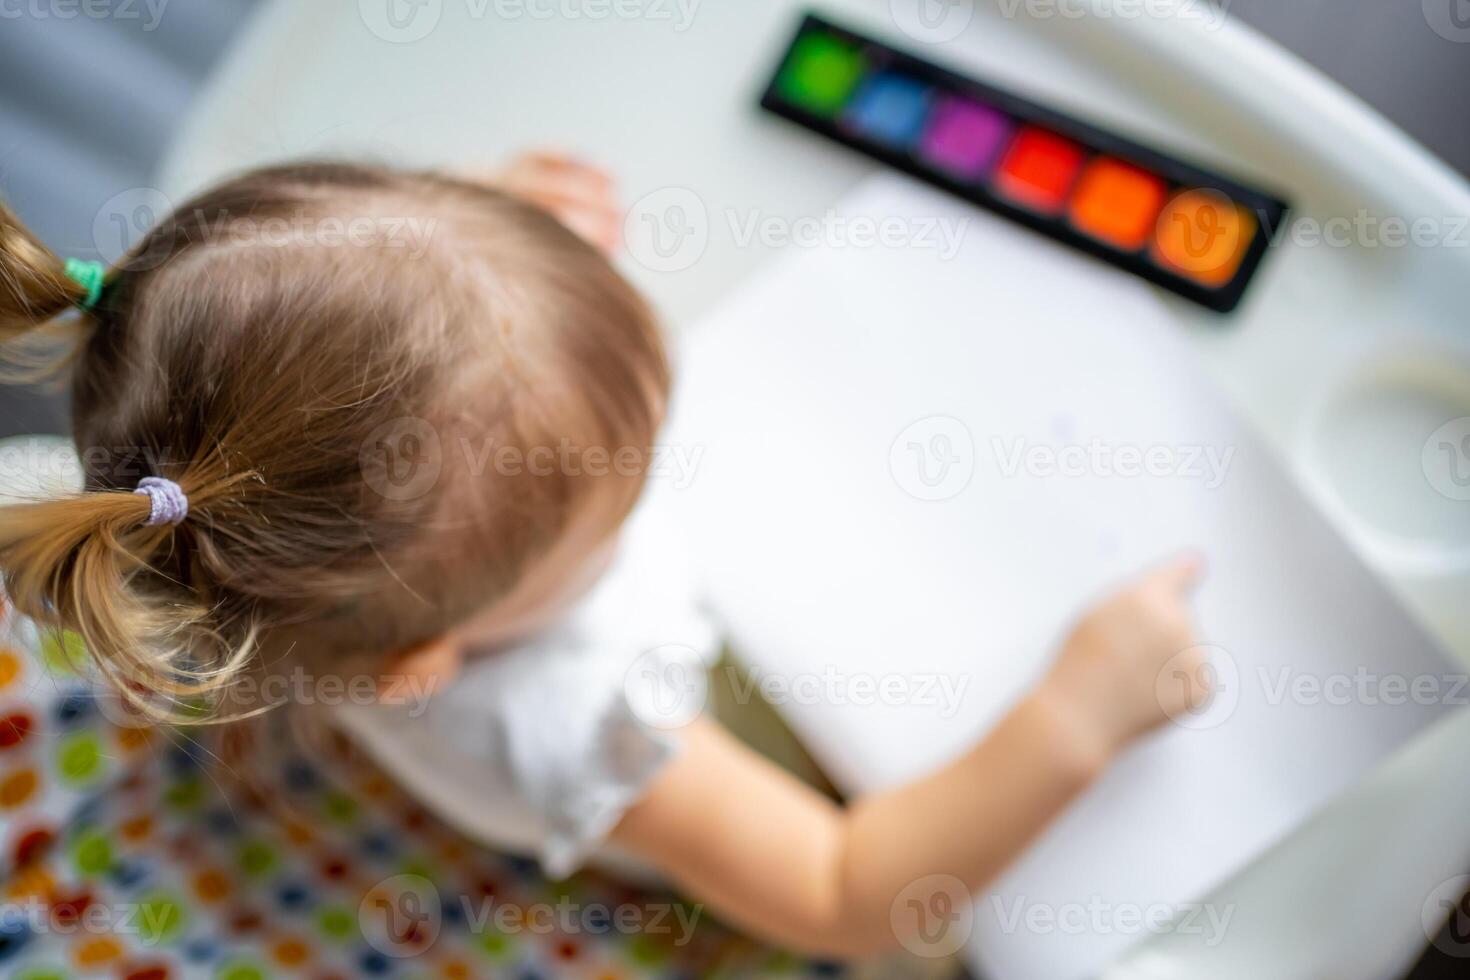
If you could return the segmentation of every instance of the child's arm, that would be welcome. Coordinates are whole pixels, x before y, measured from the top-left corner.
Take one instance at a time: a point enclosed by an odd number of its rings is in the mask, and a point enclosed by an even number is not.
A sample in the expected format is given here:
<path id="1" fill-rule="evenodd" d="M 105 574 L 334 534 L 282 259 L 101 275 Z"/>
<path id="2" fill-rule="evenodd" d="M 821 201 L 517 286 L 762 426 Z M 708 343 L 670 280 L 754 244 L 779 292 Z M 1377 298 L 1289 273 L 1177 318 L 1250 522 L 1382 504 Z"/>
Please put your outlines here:
<path id="1" fill-rule="evenodd" d="M 873 953 L 895 942 L 891 907 L 900 894 L 928 905 L 931 896 L 915 894 L 909 886 L 931 874 L 954 875 L 972 892 L 996 875 L 1133 737 L 1204 698 L 1193 659 L 1177 665 L 1193 687 L 1155 684 L 1166 662 L 1195 645 L 1186 594 L 1199 572 L 1196 560 L 1178 560 L 1091 612 L 1075 630 L 1047 678 L 971 751 L 936 773 L 891 791 L 868 797 L 843 810 L 748 750 L 712 723 L 700 720 L 687 728 L 685 751 L 659 776 L 648 795 L 624 816 L 612 839 L 659 867 L 690 894 L 732 922 L 797 951 L 846 957 Z"/>

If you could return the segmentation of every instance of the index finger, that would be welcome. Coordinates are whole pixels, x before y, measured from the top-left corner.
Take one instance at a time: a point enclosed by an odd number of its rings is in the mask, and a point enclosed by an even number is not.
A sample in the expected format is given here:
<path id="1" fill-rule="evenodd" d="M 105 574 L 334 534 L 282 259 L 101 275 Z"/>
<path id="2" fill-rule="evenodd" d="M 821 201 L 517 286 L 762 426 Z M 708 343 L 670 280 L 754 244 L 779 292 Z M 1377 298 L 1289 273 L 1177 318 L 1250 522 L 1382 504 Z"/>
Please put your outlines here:
<path id="1" fill-rule="evenodd" d="M 1146 581 L 1173 593 L 1187 593 L 1196 587 L 1203 576 L 1205 566 L 1204 557 L 1197 552 L 1190 551 L 1170 559 L 1147 574 Z"/>

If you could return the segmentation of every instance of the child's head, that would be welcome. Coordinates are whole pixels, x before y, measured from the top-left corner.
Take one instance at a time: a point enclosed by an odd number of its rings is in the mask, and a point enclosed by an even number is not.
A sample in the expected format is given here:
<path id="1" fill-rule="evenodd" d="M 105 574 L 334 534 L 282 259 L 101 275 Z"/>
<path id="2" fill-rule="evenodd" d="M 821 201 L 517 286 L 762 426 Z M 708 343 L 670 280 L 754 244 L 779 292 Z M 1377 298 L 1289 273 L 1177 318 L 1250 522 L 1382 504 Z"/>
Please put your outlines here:
<path id="1" fill-rule="evenodd" d="M 73 425 L 86 491 L 64 499 L 0 509 L 0 570 L 14 605 L 38 621 L 75 630 L 100 668 L 135 688 L 186 695 L 219 690 L 243 669 L 303 662 L 320 671 L 427 642 L 502 604 L 529 609 L 546 601 L 607 541 L 636 498 L 667 393 L 667 368 L 655 323 L 644 303 L 601 255 L 536 208 L 476 184 L 438 176 L 338 165 L 301 165 L 258 171 L 207 192 L 162 221 L 108 274 L 101 301 L 81 318 L 72 369 Z M 0 207 L 0 340 L 18 340 L 65 313 L 86 296 L 61 263 Z M 179 525 L 147 526 L 150 498 L 131 492 L 149 475 L 176 481 L 187 495 L 188 515 Z"/>

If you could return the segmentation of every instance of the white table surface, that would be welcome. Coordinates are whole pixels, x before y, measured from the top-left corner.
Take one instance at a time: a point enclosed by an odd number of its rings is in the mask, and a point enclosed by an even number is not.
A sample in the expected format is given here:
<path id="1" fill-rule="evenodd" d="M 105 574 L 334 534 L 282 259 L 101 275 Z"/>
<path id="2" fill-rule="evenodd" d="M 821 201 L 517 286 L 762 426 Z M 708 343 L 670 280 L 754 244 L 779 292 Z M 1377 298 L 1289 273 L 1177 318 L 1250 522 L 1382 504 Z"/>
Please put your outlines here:
<path id="1" fill-rule="evenodd" d="M 384 17 L 385 0 L 274 1 L 263 9 L 192 111 L 157 183 L 174 202 L 223 174 L 266 161 L 317 155 L 348 155 L 416 165 L 498 160 L 525 146 L 551 144 L 582 153 L 617 172 L 637 221 L 668 221 L 676 204 L 708 233 L 702 253 L 667 272 L 645 247 L 624 256 L 623 267 L 678 330 L 771 255 L 772 245 L 741 236 L 751 218 L 815 219 L 873 165 L 756 110 L 756 98 L 802 6 L 789 0 L 627 0 L 614 4 L 478 0 L 393 0 L 409 18 L 396 25 Z M 1470 213 L 1470 190 L 1459 177 L 1326 79 L 1241 26 L 1207 19 L 1203 3 L 1183 4 L 1184 15 L 1145 18 L 1024 16 L 1057 5 L 1020 5 L 1017 17 L 1000 16 L 995 0 L 922 7 L 960 20 L 915 19 L 925 0 L 833 0 L 822 10 L 936 60 L 972 70 L 1059 106 L 1285 190 L 1299 214 L 1315 221 L 1358 213 L 1449 216 Z M 1208 950 L 1179 935 L 1148 940 L 1116 966 L 1118 977 L 1382 977 L 1399 971 L 1425 941 L 1420 910 L 1437 885 L 1470 867 L 1470 781 L 1459 776 L 1470 740 L 1470 719 L 1459 719 L 1430 735 L 1208 900 L 1237 908 L 1226 942 Z M 1383 345 L 1463 351 L 1470 249 L 1366 247 L 1360 242 L 1348 248 L 1275 246 L 1242 309 L 1226 320 L 1171 299 L 1171 308 L 1210 372 L 1236 405 L 1329 505 L 1332 499 L 1303 462 L 1302 431 L 1346 364 Z M 1333 512 L 1399 596 L 1453 652 L 1470 662 L 1470 569 L 1432 571 L 1395 559 L 1342 513 Z"/>

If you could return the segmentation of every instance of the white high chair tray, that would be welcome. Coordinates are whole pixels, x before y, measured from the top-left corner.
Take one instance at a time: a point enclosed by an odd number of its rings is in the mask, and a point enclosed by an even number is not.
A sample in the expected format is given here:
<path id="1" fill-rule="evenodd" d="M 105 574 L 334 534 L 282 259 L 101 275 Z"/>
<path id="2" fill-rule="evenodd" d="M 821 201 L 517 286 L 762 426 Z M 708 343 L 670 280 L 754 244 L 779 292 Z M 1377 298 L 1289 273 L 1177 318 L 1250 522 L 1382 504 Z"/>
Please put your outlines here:
<path id="1" fill-rule="evenodd" d="M 1418 470 L 1419 446 L 1406 456 L 1395 441 L 1436 412 L 1470 416 L 1470 339 L 1464 333 L 1470 247 L 1456 247 L 1458 218 L 1470 214 L 1466 182 L 1346 92 L 1248 29 L 1195 2 L 1031 4 L 998 0 L 938 5 L 921 0 L 839 0 L 818 6 L 834 19 L 1139 139 L 1278 190 L 1291 200 L 1299 226 L 1330 231 L 1332 219 L 1432 219 L 1438 243 L 1393 245 L 1382 232 L 1352 231 L 1341 245 L 1289 239 L 1274 246 L 1240 310 L 1225 318 L 1167 298 L 1180 327 L 1230 400 L 1294 466 L 1315 497 L 1416 614 L 1458 655 L 1470 662 L 1470 520 Z M 550 143 L 581 152 L 618 173 L 635 222 L 666 219 L 670 203 L 687 204 L 705 245 L 692 263 L 669 272 L 657 255 L 635 249 L 622 264 L 676 328 L 708 308 L 778 246 L 742 234 L 753 218 L 814 219 L 875 165 L 753 107 L 803 5 L 788 0 L 610 5 L 497 4 L 478 0 L 349 0 L 304 4 L 279 0 L 266 6 L 200 99 L 165 167 L 159 190 L 173 201 L 227 173 L 268 160 L 342 154 L 420 165 L 498 160 L 519 148 Z M 1470 780 L 1457 778 L 1470 732 L 1463 718 L 1422 741 L 1208 900 L 1238 908 L 1225 942 L 1207 949 L 1180 935 L 1151 939 L 1115 965 L 1116 976 L 1383 977 L 1402 969 L 1426 939 L 1420 917 L 1441 884 L 1470 865 L 1462 815 L 1470 805 Z M 1397 364 L 1382 378 L 1352 368 L 1365 356 Z M 637 16 L 594 15 L 597 9 L 635 11 Z M 1415 524 L 1428 507 L 1439 523 Z"/>

